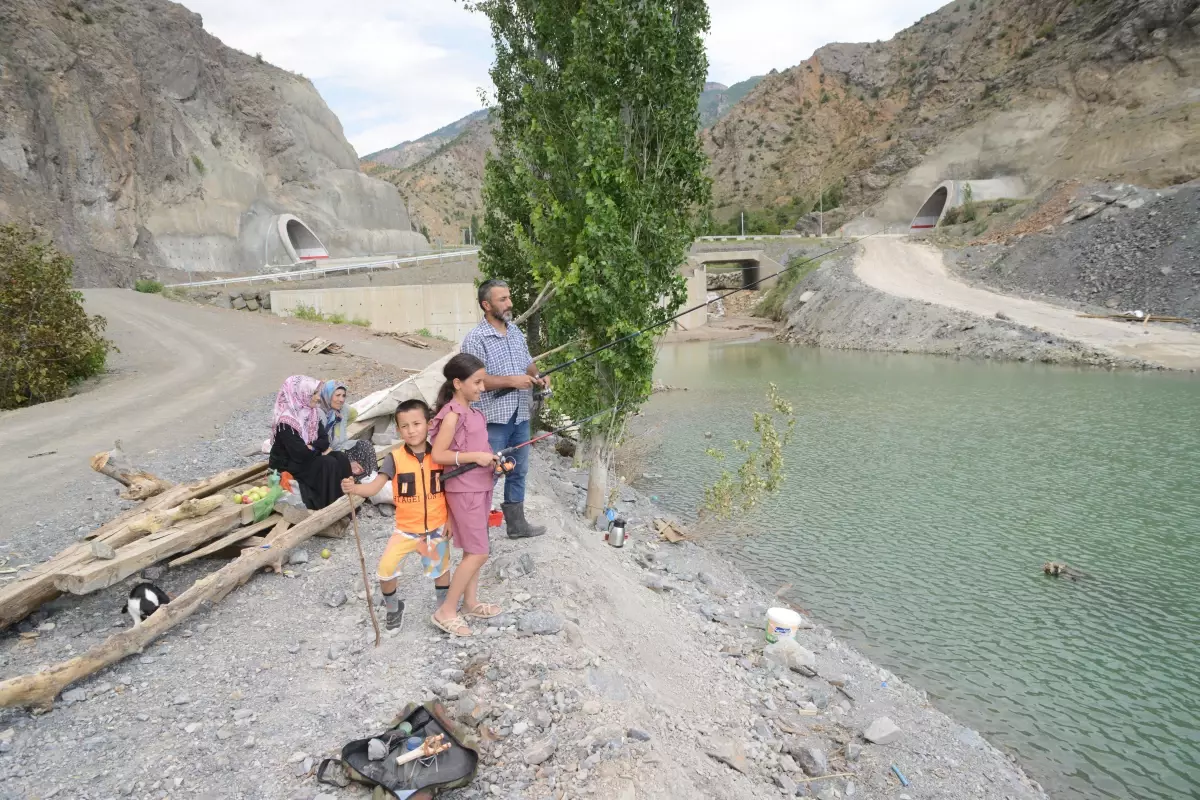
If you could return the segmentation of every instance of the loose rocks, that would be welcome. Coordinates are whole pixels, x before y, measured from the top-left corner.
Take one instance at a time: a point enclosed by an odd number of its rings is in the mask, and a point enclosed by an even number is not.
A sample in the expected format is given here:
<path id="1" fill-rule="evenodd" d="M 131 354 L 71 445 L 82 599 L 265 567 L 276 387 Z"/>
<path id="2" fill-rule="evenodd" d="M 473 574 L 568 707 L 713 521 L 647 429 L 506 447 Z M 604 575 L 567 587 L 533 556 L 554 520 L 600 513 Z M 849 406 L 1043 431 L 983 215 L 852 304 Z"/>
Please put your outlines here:
<path id="1" fill-rule="evenodd" d="M 523 758 L 524 762 L 529 765 L 538 765 L 546 761 L 553 755 L 556 750 L 557 744 L 553 738 L 547 738 L 536 743 L 524 752 Z"/>
<path id="2" fill-rule="evenodd" d="M 863 733 L 864 739 L 875 744 L 889 744 L 895 741 L 900 737 L 901 731 L 889 717 L 882 717 L 875 720 Z"/>
<path id="3" fill-rule="evenodd" d="M 523 614 L 518 623 L 518 629 L 523 632 L 541 635 L 551 635 L 559 633 L 563 626 L 563 620 L 557 615 L 549 611 L 537 610 Z"/>
<path id="4" fill-rule="evenodd" d="M 368 744 L 368 760 L 377 761 L 384 759 L 388 753 L 388 747 L 383 741 L 377 738 L 372 738 Z"/>
<path id="5" fill-rule="evenodd" d="M 765 647 L 763 653 L 765 659 L 795 671 L 802 671 L 815 667 L 816 661 L 814 654 L 797 643 L 794 639 L 785 638 Z"/>

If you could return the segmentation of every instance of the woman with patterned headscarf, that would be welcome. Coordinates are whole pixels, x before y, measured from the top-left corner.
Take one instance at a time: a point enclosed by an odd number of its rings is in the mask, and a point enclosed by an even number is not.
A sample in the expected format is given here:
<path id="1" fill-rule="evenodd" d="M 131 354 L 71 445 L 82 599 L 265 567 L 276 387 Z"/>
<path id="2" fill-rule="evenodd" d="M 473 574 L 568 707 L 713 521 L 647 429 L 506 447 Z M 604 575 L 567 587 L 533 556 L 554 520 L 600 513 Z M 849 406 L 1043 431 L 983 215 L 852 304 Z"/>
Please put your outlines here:
<path id="1" fill-rule="evenodd" d="M 296 375 L 286 378 L 277 396 L 273 414 L 269 463 L 270 468 L 291 474 L 300 487 L 305 506 L 313 510 L 324 508 L 342 496 L 340 481 L 362 470 L 353 464 L 346 453 L 330 449 L 329 433 L 320 407 L 322 383 L 314 378 Z"/>

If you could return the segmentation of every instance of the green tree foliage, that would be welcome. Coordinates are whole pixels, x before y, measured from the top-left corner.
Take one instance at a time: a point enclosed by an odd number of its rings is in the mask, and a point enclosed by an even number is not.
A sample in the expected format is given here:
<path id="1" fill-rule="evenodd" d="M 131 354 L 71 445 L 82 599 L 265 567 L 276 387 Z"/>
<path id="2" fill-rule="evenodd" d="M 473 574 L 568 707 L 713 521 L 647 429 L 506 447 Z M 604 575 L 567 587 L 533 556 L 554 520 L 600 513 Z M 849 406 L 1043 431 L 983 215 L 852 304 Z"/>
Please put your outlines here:
<path id="1" fill-rule="evenodd" d="M 73 260 L 49 243 L 40 240 L 34 231 L 14 225 L 0 226 L 0 409 L 9 409 L 56 399 L 64 395 L 72 383 L 102 371 L 111 345 L 101 334 L 106 325 L 102 316 L 89 317 L 83 309 L 81 293 L 71 289 Z"/>
<path id="2" fill-rule="evenodd" d="M 698 99 L 708 73 L 703 36 L 710 24 L 704 0 L 479 0 L 468 5 L 489 17 L 497 55 L 491 74 L 496 93 L 493 115 L 496 145 L 485 171 L 481 264 L 485 274 L 508 279 L 519 309 L 550 284 L 554 292 L 540 317 L 546 346 L 577 342 L 552 358 L 559 362 L 664 319 L 680 307 L 687 293 L 678 270 L 696 233 L 698 216 L 711 199 L 698 132 Z M 588 510 L 593 515 L 602 506 L 610 443 L 623 418 L 650 394 L 656 339 L 645 335 L 629 341 L 556 374 L 553 405 L 562 413 L 578 419 L 620 402 L 622 410 L 593 431 Z"/>
<path id="3" fill-rule="evenodd" d="M 718 519 L 727 519 L 737 512 L 746 513 L 758 505 L 765 497 L 778 491 L 784 481 L 783 452 L 793 436 L 796 421 L 793 406 L 779 394 L 776 384 L 770 383 L 767 392 L 768 411 L 753 413 L 753 429 L 760 439 L 757 445 L 749 440 L 733 440 L 732 445 L 735 452 L 745 456 L 735 473 L 725 467 L 716 481 L 705 489 L 702 513 L 714 514 Z M 724 466 L 727 453 L 716 448 L 708 448 L 705 453 Z M 779 432 L 777 423 L 783 423 L 783 433 Z"/>

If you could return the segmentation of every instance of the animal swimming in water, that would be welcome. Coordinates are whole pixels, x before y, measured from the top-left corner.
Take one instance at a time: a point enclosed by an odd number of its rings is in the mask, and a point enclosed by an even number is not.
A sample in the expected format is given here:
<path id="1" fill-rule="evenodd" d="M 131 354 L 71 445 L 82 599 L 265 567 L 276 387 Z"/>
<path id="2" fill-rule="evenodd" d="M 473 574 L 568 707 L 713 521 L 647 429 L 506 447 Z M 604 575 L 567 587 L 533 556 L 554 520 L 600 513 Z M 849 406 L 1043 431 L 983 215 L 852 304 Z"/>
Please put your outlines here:
<path id="1" fill-rule="evenodd" d="M 130 615 L 135 626 L 155 612 L 160 607 L 170 602 L 170 597 L 165 591 L 151 583 L 145 582 L 136 585 L 131 591 L 126 606 L 121 610 Z"/>
<path id="2" fill-rule="evenodd" d="M 1049 561 L 1043 564 L 1042 569 L 1044 574 L 1054 577 L 1064 577 L 1076 582 L 1081 578 L 1088 577 L 1087 573 L 1078 570 L 1064 563 Z"/>

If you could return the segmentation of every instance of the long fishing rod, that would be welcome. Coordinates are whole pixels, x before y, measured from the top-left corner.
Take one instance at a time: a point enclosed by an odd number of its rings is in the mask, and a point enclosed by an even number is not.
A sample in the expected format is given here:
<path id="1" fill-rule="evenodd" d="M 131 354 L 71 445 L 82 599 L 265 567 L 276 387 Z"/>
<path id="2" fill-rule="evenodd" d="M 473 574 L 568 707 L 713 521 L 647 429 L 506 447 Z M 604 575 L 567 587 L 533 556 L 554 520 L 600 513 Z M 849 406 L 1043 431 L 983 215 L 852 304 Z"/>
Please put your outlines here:
<path id="1" fill-rule="evenodd" d="M 530 446 L 537 442 L 579 426 L 606 414 L 620 409 L 629 403 L 621 403 L 608 408 L 558 429 L 541 434 L 526 441 L 501 450 L 496 455 L 501 459 L 497 469 L 507 473 L 515 463 L 512 454 L 523 447 Z M 478 464 L 465 464 L 443 473 L 443 480 L 458 476 L 479 466 Z"/>
<path id="2" fill-rule="evenodd" d="M 716 298 L 686 309 L 666 319 L 621 337 L 540 373 L 537 378 L 544 378 L 610 348 L 672 322 L 684 316 L 737 293 L 751 289 L 762 283 L 806 264 L 825 257 L 883 232 L 884 227 L 874 232 L 845 243 L 827 251 L 794 263 L 777 272 L 720 295 Z M 513 389 L 501 390 L 505 394 Z"/>

